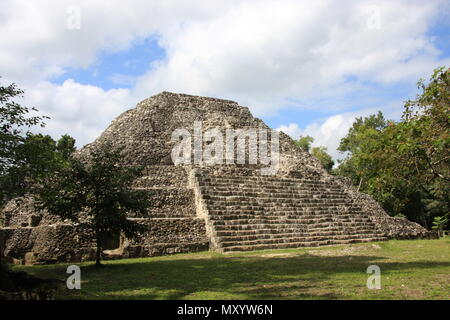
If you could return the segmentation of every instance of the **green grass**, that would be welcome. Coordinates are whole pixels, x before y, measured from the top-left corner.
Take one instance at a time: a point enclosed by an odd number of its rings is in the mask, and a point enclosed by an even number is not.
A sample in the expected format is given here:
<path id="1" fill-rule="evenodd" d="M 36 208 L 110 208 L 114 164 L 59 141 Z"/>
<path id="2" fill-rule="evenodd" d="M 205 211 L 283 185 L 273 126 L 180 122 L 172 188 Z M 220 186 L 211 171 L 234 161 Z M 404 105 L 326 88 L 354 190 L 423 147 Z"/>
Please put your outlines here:
<path id="1" fill-rule="evenodd" d="M 92 263 L 81 263 L 82 289 L 78 290 L 61 289 L 56 298 L 65 299 L 450 299 L 450 238 L 437 240 L 427 240 L 395 241 L 304 249 L 276 250 L 234 254 L 222 254 L 206 252 L 147 258 L 106 261 L 104 268 L 95 268 Z M 39 266 L 14 266 L 13 270 L 21 270 L 42 278 L 57 278 L 65 281 L 67 264 Z M 368 265 L 378 265 L 381 269 L 381 290 L 370 290 L 365 286 L 368 276 L 366 272 Z"/>

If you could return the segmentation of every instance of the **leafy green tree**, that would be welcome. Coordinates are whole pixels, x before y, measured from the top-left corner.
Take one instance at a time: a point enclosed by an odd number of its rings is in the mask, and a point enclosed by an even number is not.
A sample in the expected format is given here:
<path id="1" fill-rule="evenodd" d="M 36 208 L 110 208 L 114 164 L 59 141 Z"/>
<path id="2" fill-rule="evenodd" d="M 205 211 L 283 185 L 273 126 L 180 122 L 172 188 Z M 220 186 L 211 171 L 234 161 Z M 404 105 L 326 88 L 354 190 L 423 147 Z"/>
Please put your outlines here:
<path id="1" fill-rule="evenodd" d="M 448 219 L 444 216 L 438 216 L 434 218 L 432 229 L 438 231 L 441 235 L 444 230 L 447 223 L 448 223 Z"/>
<path id="2" fill-rule="evenodd" d="M 339 150 L 347 154 L 346 158 L 342 161 L 336 171 L 337 173 L 351 178 L 354 184 L 364 192 L 371 193 L 391 215 L 404 214 L 410 219 L 421 223 L 425 226 L 429 226 L 434 217 L 448 213 L 450 205 L 449 198 L 449 152 L 450 148 L 449 141 L 450 126 L 449 71 L 442 68 L 435 70 L 428 84 L 421 80 L 418 86 L 422 91 L 415 100 L 406 101 L 404 114 L 400 122 L 387 121 L 381 113 L 364 118 L 357 118 L 349 132 L 341 141 Z"/>
<path id="3" fill-rule="evenodd" d="M 58 153 L 60 153 L 63 159 L 68 160 L 72 153 L 75 152 L 76 148 L 75 143 L 76 143 L 75 139 L 70 136 L 66 134 L 61 137 L 58 141 L 56 145 L 56 149 Z"/>
<path id="4" fill-rule="evenodd" d="M 311 153 L 311 154 L 319 160 L 325 169 L 329 172 L 331 172 L 334 165 L 334 162 L 332 158 L 327 152 L 327 148 L 322 146 L 318 147 L 316 147 L 312 148 Z"/>
<path id="5" fill-rule="evenodd" d="M 17 196 L 17 190 L 11 187 L 10 180 L 16 180 L 13 173 L 17 172 L 17 167 L 21 165 L 22 159 L 22 146 L 27 139 L 29 132 L 29 128 L 36 125 L 45 126 L 43 120 L 49 117 L 41 116 L 29 116 L 29 112 L 37 112 L 37 109 L 24 106 L 21 105 L 15 100 L 23 96 L 24 91 L 20 89 L 13 83 L 8 86 L 0 86 L 0 206 L 13 197 Z M 6 186 L 1 182 L 6 181 Z"/>
<path id="6" fill-rule="evenodd" d="M 54 214 L 64 219 L 69 219 L 74 222 L 82 221 L 92 233 L 97 245 L 96 258 L 96 265 L 101 265 L 101 253 L 105 244 L 103 239 L 122 233 L 128 238 L 138 237 L 146 228 L 142 225 L 127 218 L 128 213 L 139 213 L 146 216 L 149 203 L 147 192 L 132 189 L 132 182 L 141 175 L 142 168 L 125 167 L 120 164 L 121 156 L 120 150 L 115 150 L 110 144 L 105 144 L 91 154 L 90 158 L 83 161 L 70 157 L 68 166 L 62 167 L 52 175 L 46 176 L 37 193 L 37 199 L 40 203 L 39 208 L 48 210 L 49 213 Z"/>
<path id="7" fill-rule="evenodd" d="M 417 96 L 415 100 L 408 100 L 405 105 L 405 110 L 403 116 L 405 126 L 400 133 L 404 141 L 399 151 L 404 155 L 404 159 L 410 165 L 415 167 L 418 176 L 428 182 L 435 181 L 450 182 L 450 171 L 449 167 L 450 161 L 450 69 L 445 70 L 443 67 L 435 70 L 428 84 L 422 79 L 418 82 L 418 86 L 422 93 Z"/>
<path id="8" fill-rule="evenodd" d="M 68 140 L 74 143 L 74 139 L 68 136 L 64 136 L 57 142 L 47 135 L 27 133 L 22 142 L 16 146 L 14 163 L 8 168 L 8 172 L 0 177 L 0 184 L 3 190 L 7 190 L 3 199 L 7 200 L 13 197 L 19 197 L 31 192 L 37 182 L 45 176 L 57 170 L 61 166 L 67 165 L 68 158 L 75 149 L 73 144 L 65 144 Z"/>
<path id="9" fill-rule="evenodd" d="M 363 118 L 363 117 L 356 118 L 348 133 L 341 141 L 338 150 L 347 155 L 345 159 L 340 161 L 340 165 L 336 171 L 337 174 L 349 177 L 355 185 L 364 188 L 364 184 L 368 182 L 377 173 L 374 169 L 374 161 L 379 142 L 383 131 L 386 127 L 388 123 L 380 111 L 375 115 Z"/>
<path id="10" fill-rule="evenodd" d="M 294 143 L 298 146 L 303 150 L 309 152 L 312 144 L 314 140 L 314 138 L 308 135 L 306 136 L 300 136 L 298 140 L 294 140 Z"/>
<path id="11" fill-rule="evenodd" d="M 36 108 L 29 108 L 21 105 L 15 100 L 23 96 L 24 91 L 19 88 L 13 83 L 7 86 L 0 85 L 0 207 L 8 200 L 15 196 L 16 190 L 10 188 L 2 182 L 11 178 L 12 170 L 16 169 L 19 153 L 18 148 L 23 143 L 26 138 L 26 134 L 30 127 L 37 125 L 44 126 L 43 120 L 48 117 L 34 116 L 29 116 L 29 112 L 37 112 Z M 0 247 L 0 283 L 5 284 L 12 281 L 8 273 L 8 270 L 3 255 L 3 251 Z"/>
<path id="12" fill-rule="evenodd" d="M 300 136 L 298 140 L 294 140 L 294 143 L 303 150 L 310 153 L 319 160 L 324 168 L 330 173 L 334 165 L 334 161 L 333 161 L 331 156 L 327 153 L 327 148 L 322 146 L 311 148 L 312 143 L 314 142 L 314 138 L 308 135 L 306 136 Z"/>

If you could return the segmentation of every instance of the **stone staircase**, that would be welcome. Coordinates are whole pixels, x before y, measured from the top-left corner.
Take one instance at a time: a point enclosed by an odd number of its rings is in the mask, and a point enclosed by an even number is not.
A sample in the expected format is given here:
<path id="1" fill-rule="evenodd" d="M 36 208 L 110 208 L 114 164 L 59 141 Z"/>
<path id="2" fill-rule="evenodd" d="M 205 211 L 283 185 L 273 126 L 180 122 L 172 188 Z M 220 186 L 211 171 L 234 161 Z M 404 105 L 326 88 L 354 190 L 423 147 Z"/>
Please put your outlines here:
<path id="1" fill-rule="evenodd" d="M 207 226 L 215 249 L 222 252 L 259 250 L 266 249 L 308 247 L 326 245 L 373 241 L 382 241 L 386 239 L 370 219 L 344 192 L 338 185 L 331 185 L 322 181 L 315 181 L 289 177 L 251 175 L 247 176 L 231 174 L 227 175 L 218 175 L 202 173 L 196 176 L 198 186 L 205 209 Z"/>

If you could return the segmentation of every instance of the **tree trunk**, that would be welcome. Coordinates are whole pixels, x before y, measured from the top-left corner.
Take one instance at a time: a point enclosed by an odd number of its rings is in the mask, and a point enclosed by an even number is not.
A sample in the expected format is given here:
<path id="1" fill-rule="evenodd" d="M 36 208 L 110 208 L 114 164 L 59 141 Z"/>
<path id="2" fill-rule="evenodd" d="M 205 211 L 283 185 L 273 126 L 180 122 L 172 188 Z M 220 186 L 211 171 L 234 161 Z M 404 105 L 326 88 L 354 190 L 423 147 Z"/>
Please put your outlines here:
<path id="1" fill-rule="evenodd" d="M 102 253 L 101 246 L 101 239 L 98 235 L 96 241 L 97 248 L 96 246 L 96 266 L 101 266 L 101 251 Z"/>
<path id="2" fill-rule="evenodd" d="M 4 261 L 3 254 L 3 252 L 0 252 L 0 273 L 8 271 L 7 270 L 6 265 Z"/>
<path id="3" fill-rule="evenodd" d="M 6 273 L 8 270 L 5 257 L 4 256 L 4 246 L 3 235 L 4 234 L 0 233 L 0 273 Z"/>
<path id="4" fill-rule="evenodd" d="M 7 266 L 6 260 L 3 253 L 4 251 L 3 242 L 1 238 L 2 235 L 0 233 L 0 291 L 10 291 L 14 289 L 15 285 Z"/>
<path id="5" fill-rule="evenodd" d="M 363 179 L 361 176 L 360 180 L 357 190 L 358 193 L 360 189 L 362 184 Z"/>

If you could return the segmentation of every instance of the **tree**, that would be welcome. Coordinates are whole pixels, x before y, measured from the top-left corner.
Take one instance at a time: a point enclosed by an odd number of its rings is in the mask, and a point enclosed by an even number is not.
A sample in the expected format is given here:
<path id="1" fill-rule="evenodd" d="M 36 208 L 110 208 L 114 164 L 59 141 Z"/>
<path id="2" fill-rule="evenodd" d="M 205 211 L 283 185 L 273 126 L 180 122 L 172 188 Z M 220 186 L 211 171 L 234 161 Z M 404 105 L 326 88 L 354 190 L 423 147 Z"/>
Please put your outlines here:
<path id="1" fill-rule="evenodd" d="M 23 96 L 24 91 L 20 89 L 13 83 L 8 86 L 0 86 L 0 206 L 15 195 L 16 190 L 9 188 L 2 184 L 5 176 L 11 177 L 11 170 L 15 168 L 18 160 L 18 149 L 21 144 L 26 138 L 26 133 L 31 126 L 37 125 L 44 126 L 43 119 L 48 117 L 34 116 L 28 116 L 31 110 L 37 112 L 37 109 L 23 106 L 14 100 Z M 3 283 L 10 282 L 8 271 L 3 255 L 3 251 L 0 244 L 0 277 Z"/>
<path id="2" fill-rule="evenodd" d="M 337 150 L 347 155 L 345 159 L 340 161 L 338 169 L 336 170 L 337 174 L 349 177 L 354 184 L 364 188 L 364 184 L 377 174 L 376 170 L 373 170 L 374 161 L 374 155 L 383 130 L 387 127 L 388 122 L 384 117 L 380 110 L 378 113 L 364 118 L 362 117 L 356 118 L 348 133 L 341 141 Z"/>
<path id="3" fill-rule="evenodd" d="M 49 118 L 44 116 L 27 116 L 31 112 L 36 112 L 39 110 L 21 105 L 14 100 L 23 96 L 24 91 L 20 89 L 13 83 L 8 86 L 0 86 L 0 193 L 0 206 L 13 197 L 17 196 L 17 190 L 9 187 L 12 185 L 3 185 L 1 181 L 15 180 L 14 173 L 19 165 L 18 162 L 21 162 L 20 148 L 27 138 L 27 134 L 29 134 L 29 128 L 36 125 L 43 127 L 46 124 L 42 121 Z"/>
<path id="4" fill-rule="evenodd" d="M 334 165 L 334 161 L 333 161 L 331 156 L 327 152 L 327 148 L 322 146 L 311 148 L 312 143 L 314 142 L 314 138 L 308 135 L 306 136 L 300 136 L 298 140 L 294 140 L 294 143 L 303 150 L 310 153 L 310 154 L 318 159 L 321 163 L 324 168 L 330 173 Z"/>
<path id="5" fill-rule="evenodd" d="M 63 159 L 68 160 L 73 152 L 76 150 L 75 143 L 76 143 L 75 139 L 70 136 L 66 134 L 61 137 L 58 141 L 56 145 L 56 149 L 61 155 Z"/>
<path id="6" fill-rule="evenodd" d="M 348 155 L 339 165 L 337 173 L 351 178 L 354 185 L 358 185 L 362 191 L 370 194 L 392 215 L 404 214 L 411 220 L 419 222 L 428 227 L 435 216 L 448 214 L 450 206 L 449 185 L 450 115 L 450 71 L 440 68 L 435 71 L 428 84 L 421 79 L 417 85 L 422 92 L 413 100 L 406 101 L 405 111 L 400 122 L 387 121 L 381 113 L 364 118 L 357 118 L 346 136 L 342 139 L 338 149 Z"/>
<path id="7" fill-rule="evenodd" d="M 298 146 L 303 150 L 307 152 L 309 152 L 312 144 L 314 140 L 314 138 L 308 135 L 306 136 L 300 136 L 298 140 L 294 140 L 294 143 Z"/>
<path id="8" fill-rule="evenodd" d="M 138 236 L 146 230 L 144 226 L 127 218 L 128 213 L 139 213 L 146 216 L 149 203 L 147 192 L 131 189 L 132 182 L 141 175 L 142 168 L 125 167 L 120 164 L 121 155 L 120 150 L 115 149 L 109 144 L 105 144 L 91 154 L 89 158 L 83 161 L 70 157 L 68 166 L 62 167 L 54 174 L 46 177 L 42 182 L 41 186 L 36 195 L 40 209 L 46 209 L 49 213 L 54 214 L 64 219 L 69 219 L 76 223 L 82 220 L 84 224 L 92 233 L 96 243 L 96 265 L 100 266 L 101 256 L 105 238 L 122 233 L 128 238 L 133 238 Z"/>
<path id="9" fill-rule="evenodd" d="M 311 153 L 311 154 L 319 160 L 324 168 L 330 173 L 334 165 L 334 162 L 332 158 L 327 152 L 327 148 L 322 146 L 318 147 L 316 147 L 312 148 Z"/>
<path id="10" fill-rule="evenodd" d="M 444 216 L 438 216 L 434 218 L 433 225 L 432 229 L 438 231 L 440 235 L 442 234 L 444 230 L 447 223 L 448 223 L 448 219 Z"/>
<path id="11" fill-rule="evenodd" d="M 75 140 L 66 134 L 57 142 L 47 135 L 27 133 L 25 138 L 23 138 L 21 143 L 16 146 L 14 163 L 8 168 L 8 172 L 0 177 L 0 184 L 3 190 L 7 190 L 4 200 L 7 200 L 13 197 L 20 197 L 31 192 L 37 182 L 45 176 L 57 170 L 61 166 L 67 165 L 67 161 L 71 153 L 75 151 L 74 144 Z"/>
<path id="12" fill-rule="evenodd" d="M 401 136 L 405 141 L 402 145 L 401 152 L 404 156 L 404 160 L 409 164 L 417 168 L 417 174 L 424 180 L 429 182 L 433 181 L 450 182 L 450 172 L 449 168 L 450 160 L 450 69 L 446 69 L 442 67 L 435 70 L 427 85 L 422 78 L 418 83 L 418 88 L 423 91 L 417 96 L 415 100 L 408 100 L 405 105 L 405 110 L 403 116 L 405 126 Z"/>
<path id="13" fill-rule="evenodd" d="M 24 92 L 13 83 L 6 87 L 0 85 L 0 207 L 6 202 L 16 197 L 22 196 L 31 192 L 36 181 L 48 174 L 60 166 L 64 164 L 64 160 L 74 149 L 74 139 L 67 136 L 63 137 L 57 144 L 51 137 L 38 134 L 33 134 L 29 131 L 32 126 L 45 126 L 43 120 L 49 118 L 44 116 L 29 116 L 33 112 L 37 112 L 36 108 L 29 108 L 21 105 L 14 99 L 21 98 Z M 3 254 L 2 239 L 0 239 L 0 291 L 14 291 L 39 287 L 42 281 L 23 273 L 16 273 L 9 270 Z"/>

